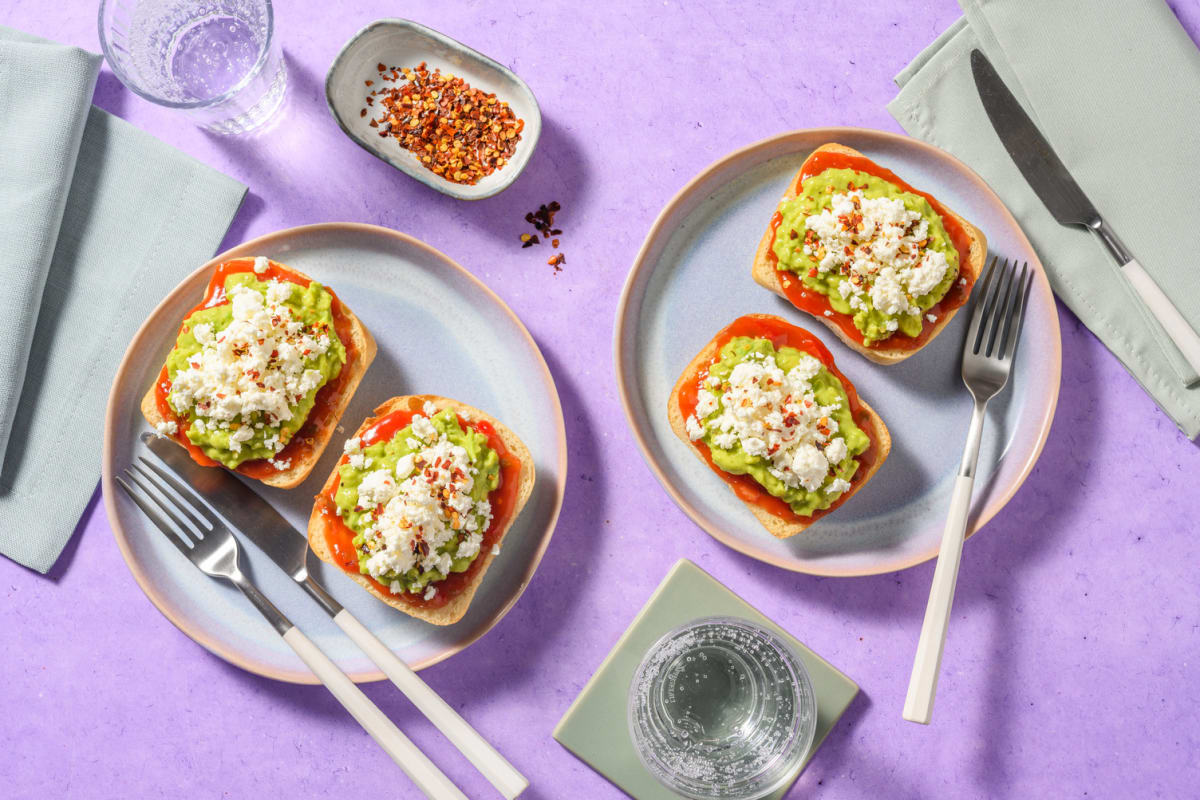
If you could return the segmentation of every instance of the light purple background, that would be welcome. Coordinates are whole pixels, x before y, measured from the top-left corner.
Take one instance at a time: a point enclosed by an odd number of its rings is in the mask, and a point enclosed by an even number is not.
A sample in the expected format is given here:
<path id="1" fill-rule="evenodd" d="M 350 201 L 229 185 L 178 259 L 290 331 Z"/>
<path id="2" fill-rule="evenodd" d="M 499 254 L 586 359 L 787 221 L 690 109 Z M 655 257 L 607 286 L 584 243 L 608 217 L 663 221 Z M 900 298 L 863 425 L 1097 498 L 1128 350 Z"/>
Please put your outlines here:
<path id="1" fill-rule="evenodd" d="M 278 4 L 277 23 L 292 72 L 288 116 L 268 139 L 214 138 L 128 93 L 106 70 L 95 102 L 251 187 L 226 244 L 291 225 L 336 220 L 375 222 L 417 235 L 477 273 L 515 309 L 541 344 L 561 392 L 570 444 L 569 481 L 558 532 L 527 593 L 500 625 L 466 651 L 423 675 L 534 782 L 527 798 L 610 798 L 621 794 L 550 738 L 555 723 L 673 561 L 687 555 L 856 679 L 863 690 L 790 797 L 1194 797 L 1200 782 L 1198 543 L 1200 449 L 1183 437 L 1095 338 L 1062 307 L 1063 381 L 1055 425 L 1038 466 L 1008 507 L 966 547 L 933 727 L 906 724 L 899 716 L 933 565 L 868 579 L 822 579 L 784 572 L 744 558 L 711 540 L 674 506 L 647 471 L 626 427 L 614 387 L 610 341 L 617 296 L 638 245 L 658 210 L 696 171 L 733 148 L 791 128 L 842 124 L 900 130 L 883 108 L 894 92 L 891 77 L 959 15 L 954 2 L 796 3 L 792 14 L 758 3 L 533 4 L 295 0 Z M 412 786 L 322 688 L 277 684 L 226 665 L 180 634 L 141 594 L 119 555 L 102 508 L 94 501 L 73 541 L 48 579 L 0 558 L 4 634 L 0 671 L 0 795 L 8 797 L 415 797 Z M 410 17 L 480 49 L 525 77 L 541 104 L 546 126 L 527 172 L 506 193 L 474 205 L 444 198 L 369 156 L 342 135 L 323 104 L 323 74 L 343 42 L 368 21 L 395 14 Z M 93 3 L 9 0 L 0 11 L 0 23 L 98 51 Z M 365 690 L 471 797 L 499 797 L 386 682 Z M 553 276 L 546 247 L 519 249 L 523 213 L 550 199 L 561 201 L 565 272 Z M 1200 6 L 1179 0 L 1175 9 L 1195 38 L 1200 31 Z M 182 277 L 195 265 L 164 263 Z"/>

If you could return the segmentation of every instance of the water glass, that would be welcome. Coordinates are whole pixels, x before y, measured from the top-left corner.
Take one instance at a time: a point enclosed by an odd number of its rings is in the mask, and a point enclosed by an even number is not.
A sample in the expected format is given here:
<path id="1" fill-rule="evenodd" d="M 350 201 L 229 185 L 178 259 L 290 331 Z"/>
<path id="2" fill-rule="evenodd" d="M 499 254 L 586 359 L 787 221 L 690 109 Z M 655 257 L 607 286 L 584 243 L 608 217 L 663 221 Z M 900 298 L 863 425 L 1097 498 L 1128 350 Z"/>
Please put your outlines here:
<path id="1" fill-rule="evenodd" d="M 648 770 L 672 791 L 695 800 L 757 800 L 783 787 L 796 774 L 814 739 L 818 704 L 808 672 L 791 645 L 772 632 L 748 620 L 726 617 L 699 619 L 668 632 L 646 653 L 631 683 L 627 720 L 637 754 Z"/>
<path id="2" fill-rule="evenodd" d="M 234 134 L 249 131 L 265 123 L 279 108 L 286 90 L 287 70 L 274 29 L 273 9 L 270 0 L 103 0 L 99 13 L 99 30 L 104 54 L 117 77 L 135 93 L 154 103 L 186 112 L 197 124 L 216 133 Z"/>

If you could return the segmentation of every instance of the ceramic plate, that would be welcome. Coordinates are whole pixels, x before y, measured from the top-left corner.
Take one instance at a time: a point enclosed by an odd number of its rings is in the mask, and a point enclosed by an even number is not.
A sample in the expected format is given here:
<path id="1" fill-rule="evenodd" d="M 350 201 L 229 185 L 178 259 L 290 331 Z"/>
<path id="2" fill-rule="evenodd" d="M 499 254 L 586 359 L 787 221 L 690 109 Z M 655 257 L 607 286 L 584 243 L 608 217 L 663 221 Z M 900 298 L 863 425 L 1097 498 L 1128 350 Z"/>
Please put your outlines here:
<path id="1" fill-rule="evenodd" d="M 247 670 L 281 680 L 316 683 L 316 679 L 255 609 L 232 587 L 203 575 L 177 552 L 113 483 L 113 475 L 144 449 L 137 437 L 149 428 L 138 411 L 140 398 L 153 381 L 173 343 L 180 320 L 201 297 L 215 264 L 232 257 L 266 255 L 330 285 L 372 332 L 379 351 L 342 420 L 346 433 L 336 434 L 308 480 L 293 490 L 278 490 L 254 483 L 254 489 L 300 530 L 305 530 L 314 497 L 338 459 L 342 442 L 379 403 L 395 395 L 426 393 L 453 397 L 490 413 L 514 429 L 533 453 L 537 475 L 534 493 L 506 537 L 502 554 L 494 560 L 466 616 L 455 625 L 440 628 L 412 618 L 377 601 L 337 569 L 310 556 L 309 565 L 318 581 L 414 669 L 422 669 L 459 651 L 492 627 L 514 604 L 530 580 L 551 537 L 560 508 L 566 473 L 566 443 L 561 408 L 553 380 L 534 341 L 512 311 L 475 277 L 441 253 L 409 236 L 384 228 L 357 224 L 324 224 L 288 229 L 237 246 L 191 274 L 155 309 L 133 339 L 114 380 L 107 409 L 102 481 L 107 514 L 130 570 L 153 603 L 187 635 L 217 655 Z M 382 674 L 288 577 L 244 538 L 243 553 L 256 584 L 356 682 L 382 679 Z"/>
<path id="2" fill-rule="evenodd" d="M 904 136 L 855 128 L 796 130 L 734 152 L 704 170 L 670 201 L 650 230 L 627 279 L 617 313 L 614 345 L 617 379 L 628 421 L 650 468 L 682 510 L 712 536 L 747 555 L 791 570 L 834 576 L 886 573 L 922 562 L 936 555 L 973 404 L 959 376 L 962 341 L 969 314 L 960 312 L 932 344 L 895 366 L 878 366 L 846 347 L 826 327 L 753 282 L 749 271 L 759 240 L 783 193 L 806 157 L 822 143 L 838 142 L 863 152 L 914 186 L 930 192 L 985 232 L 991 254 L 1028 261 L 1036 272 L 1023 335 L 1009 387 L 989 405 L 968 533 L 976 532 L 1004 506 L 1031 470 L 1047 437 L 1058 394 L 1061 362 L 1060 337 L 1054 300 L 1037 256 L 1010 213 L 985 183 L 965 165 L 939 149 Z M 894 440 L 890 456 L 877 475 L 849 502 L 799 535 L 781 541 L 769 535 L 722 481 L 671 433 L 666 414 L 668 395 L 685 366 L 722 326 L 747 313 L 774 313 L 815 333 L 831 350 L 837 364 L 888 425 Z"/>

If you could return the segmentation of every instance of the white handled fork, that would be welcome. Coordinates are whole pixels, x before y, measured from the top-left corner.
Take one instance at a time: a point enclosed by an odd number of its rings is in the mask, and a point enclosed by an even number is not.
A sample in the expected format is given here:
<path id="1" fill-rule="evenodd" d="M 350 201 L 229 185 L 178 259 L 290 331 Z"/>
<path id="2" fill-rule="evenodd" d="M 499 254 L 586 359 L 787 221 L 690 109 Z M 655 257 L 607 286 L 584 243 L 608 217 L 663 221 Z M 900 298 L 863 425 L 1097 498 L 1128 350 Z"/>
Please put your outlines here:
<path id="1" fill-rule="evenodd" d="M 979 452 L 986 405 L 1007 384 L 1020 334 L 1032 276 L 1027 264 L 1023 265 L 1018 276 L 1015 260 L 1010 268 L 1007 258 L 999 268 L 994 256 L 978 293 L 964 346 L 962 372 L 964 382 L 974 398 L 974 409 L 963 457 L 955 484 L 903 711 L 903 719 L 924 724 L 930 722 L 947 629 L 961 557 Z"/>

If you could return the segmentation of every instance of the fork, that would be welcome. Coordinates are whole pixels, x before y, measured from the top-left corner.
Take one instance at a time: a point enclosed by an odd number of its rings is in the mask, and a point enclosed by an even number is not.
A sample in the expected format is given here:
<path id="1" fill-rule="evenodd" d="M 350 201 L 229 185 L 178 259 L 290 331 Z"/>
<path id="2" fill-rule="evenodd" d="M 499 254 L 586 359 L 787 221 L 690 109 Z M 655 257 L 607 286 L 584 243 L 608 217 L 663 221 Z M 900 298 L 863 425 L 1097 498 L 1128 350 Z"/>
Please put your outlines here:
<path id="1" fill-rule="evenodd" d="M 466 800 L 465 796 L 383 713 L 332 660 L 275 607 L 240 570 L 240 546 L 234 534 L 189 491 L 177 484 L 173 493 L 164 481 L 135 463 L 125 471 L 126 480 L 117 475 L 116 481 L 130 498 L 177 548 L 206 575 L 230 581 L 258 609 L 287 643 L 355 719 L 430 800 Z"/>
<path id="2" fill-rule="evenodd" d="M 977 297 L 965 341 L 961 368 L 963 380 L 974 399 L 974 409 L 964 453 L 956 479 L 903 711 L 903 719 L 924 724 L 930 721 L 968 518 L 987 402 L 1004 388 L 1008 380 L 1019 338 L 1033 273 L 1025 262 L 1018 275 L 1015 259 L 1010 269 L 1008 259 L 997 269 L 998 257 L 994 257 L 988 268 L 981 291 Z"/>

